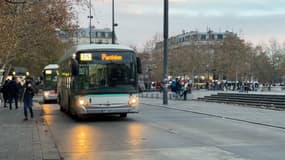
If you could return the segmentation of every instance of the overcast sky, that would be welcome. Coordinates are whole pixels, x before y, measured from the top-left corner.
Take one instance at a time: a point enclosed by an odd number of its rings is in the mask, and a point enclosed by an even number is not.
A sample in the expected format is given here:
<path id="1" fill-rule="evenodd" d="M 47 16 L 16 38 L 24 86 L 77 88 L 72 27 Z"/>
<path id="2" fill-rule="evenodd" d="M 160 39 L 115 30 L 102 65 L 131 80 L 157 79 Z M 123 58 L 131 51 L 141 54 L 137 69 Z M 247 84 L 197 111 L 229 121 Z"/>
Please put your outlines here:
<path id="1" fill-rule="evenodd" d="M 182 30 L 188 31 L 195 30 L 205 32 L 208 26 L 215 31 L 223 31 L 227 30 L 236 32 L 238 34 L 243 38 L 254 43 L 255 44 L 267 42 L 271 39 L 276 39 L 282 43 L 285 39 L 285 0 L 201 0 L 169 0 L 169 32 L 170 36 L 182 33 Z M 116 33 L 120 44 L 129 45 L 134 45 L 140 48 L 142 48 L 145 42 L 151 39 L 157 33 L 163 33 L 163 0 L 115 0 L 115 20 L 119 25 L 116 29 Z M 107 27 L 111 28 L 111 0 L 91 0 L 94 7 L 93 14 L 94 18 L 92 23 L 97 28 L 103 28 Z M 81 27 L 88 27 L 88 9 L 81 8 L 79 12 L 79 21 Z"/>

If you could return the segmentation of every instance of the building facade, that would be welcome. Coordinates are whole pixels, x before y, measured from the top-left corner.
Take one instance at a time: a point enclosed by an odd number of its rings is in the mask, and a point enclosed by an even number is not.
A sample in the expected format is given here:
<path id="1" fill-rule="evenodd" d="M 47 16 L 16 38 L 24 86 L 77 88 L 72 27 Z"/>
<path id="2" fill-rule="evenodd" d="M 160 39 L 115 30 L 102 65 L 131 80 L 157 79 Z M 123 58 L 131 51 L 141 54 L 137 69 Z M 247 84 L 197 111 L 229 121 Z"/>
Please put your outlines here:
<path id="1" fill-rule="evenodd" d="M 89 44 L 90 42 L 90 33 L 89 35 L 90 29 L 88 28 L 80 28 L 76 30 L 71 32 L 61 31 L 63 30 L 57 29 L 55 30 L 58 37 L 64 42 L 73 41 L 74 44 Z M 96 29 L 92 28 L 91 31 L 91 43 L 100 44 L 111 44 L 112 42 L 112 33 L 111 29 L 107 28 L 101 29 Z M 115 37 L 116 39 L 116 36 Z"/>
<path id="2" fill-rule="evenodd" d="M 228 31 L 222 32 L 215 32 L 211 30 L 210 30 L 206 32 L 203 32 L 193 31 L 187 32 L 183 31 L 182 34 L 177 35 L 169 38 L 168 42 L 170 48 L 174 48 L 182 46 L 191 45 L 191 44 L 204 45 L 214 44 L 220 42 L 225 38 L 228 36 L 237 36 L 237 34 Z M 160 49 L 163 48 L 163 41 L 159 42 L 157 42 L 155 46 L 156 49 Z"/>
<path id="3" fill-rule="evenodd" d="M 112 42 L 112 32 L 109 28 L 99 29 L 93 29 L 92 27 L 91 32 L 91 43 L 102 44 L 111 44 Z M 86 44 L 90 43 L 90 33 L 89 35 L 90 29 L 88 28 L 79 28 L 77 34 L 77 35 L 74 40 L 76 44 Z"/>

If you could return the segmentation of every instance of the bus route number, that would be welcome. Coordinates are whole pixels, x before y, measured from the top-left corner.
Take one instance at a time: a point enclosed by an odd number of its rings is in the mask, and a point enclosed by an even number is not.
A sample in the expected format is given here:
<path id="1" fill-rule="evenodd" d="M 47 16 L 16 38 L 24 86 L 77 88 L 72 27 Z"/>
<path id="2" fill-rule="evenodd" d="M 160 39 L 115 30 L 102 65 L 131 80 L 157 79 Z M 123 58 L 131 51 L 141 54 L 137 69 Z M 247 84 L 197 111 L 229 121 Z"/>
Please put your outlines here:
<path id="1" fill-rule="evenodd" d="M 80 56 L 80 61 L 92 61 L 92 54 L 90 53 L 81 53 Z"/>

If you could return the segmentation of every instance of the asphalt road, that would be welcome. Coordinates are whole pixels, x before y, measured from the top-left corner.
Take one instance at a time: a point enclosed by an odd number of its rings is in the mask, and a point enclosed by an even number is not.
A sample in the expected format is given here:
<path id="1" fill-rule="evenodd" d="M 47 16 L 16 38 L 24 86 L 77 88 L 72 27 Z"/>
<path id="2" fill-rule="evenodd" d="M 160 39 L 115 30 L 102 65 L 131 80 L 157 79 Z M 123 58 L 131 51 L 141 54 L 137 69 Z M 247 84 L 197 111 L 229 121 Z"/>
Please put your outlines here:
<path id="1" fill-rule="evenodd" d="M 74 120 L 69 116 L 59 111 L 58 105 L 54 104 L 43 104 L 44 118 L 47 122 L 62 158 L 68 160 L 123 160 L 220 160 L 283 160 L 285 156 L 285 130 L 277 128 L 259 125 L 238 121 L 182 111 L 167 108 L 144 105 L 140 106 L 140 114 L 129 114 L 127 118 L 120 118 L 116 116 L 108 116 L 88 119 L 80 122 Z M 206 103 L 203 105 L 211 105 Z"/>

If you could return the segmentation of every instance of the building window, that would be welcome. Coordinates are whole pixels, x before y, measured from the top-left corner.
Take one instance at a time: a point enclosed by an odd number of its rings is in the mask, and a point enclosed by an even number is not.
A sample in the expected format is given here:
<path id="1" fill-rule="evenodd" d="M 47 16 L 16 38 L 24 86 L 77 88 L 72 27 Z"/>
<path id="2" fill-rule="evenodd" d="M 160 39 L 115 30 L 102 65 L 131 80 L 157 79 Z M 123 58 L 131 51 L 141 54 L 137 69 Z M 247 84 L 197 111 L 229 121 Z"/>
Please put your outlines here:
<path id="1" fill-rule="evenodd" d="M 185 41 L 189 41 L 190 39 L 190 35 L 188 35 L 185 37 Z"/>
<path id="2" fill-rule="evenodd" d="M 92 32 L 91 31 L 92 37 L 96 37 L 96 33 Z"/>
<path id="3" fill-rule="evenodd" d="M 101 32 L 97 32 L 97 37 L 101 38 L 99 37 L 101 37 Z"/>
<path id="4" fill-rule="evenodd" d="M 197 34 L 193 34 L 191 38 L 193 40 L 198 40 L 198 35 Z"/>
<path id="5" fill-rule="evenodd" d="M 223 34 L 218 34 L 217 37 L 218 40 L 223 40 L 224 36 L 223 38 Z"/>
<path id="6" fill-rule="evenodd" d="M 201 40 L 204 41 L 206 40 L 206 35 L 204 34 L 201 35 Z"/>

